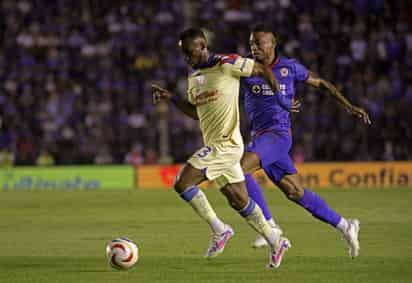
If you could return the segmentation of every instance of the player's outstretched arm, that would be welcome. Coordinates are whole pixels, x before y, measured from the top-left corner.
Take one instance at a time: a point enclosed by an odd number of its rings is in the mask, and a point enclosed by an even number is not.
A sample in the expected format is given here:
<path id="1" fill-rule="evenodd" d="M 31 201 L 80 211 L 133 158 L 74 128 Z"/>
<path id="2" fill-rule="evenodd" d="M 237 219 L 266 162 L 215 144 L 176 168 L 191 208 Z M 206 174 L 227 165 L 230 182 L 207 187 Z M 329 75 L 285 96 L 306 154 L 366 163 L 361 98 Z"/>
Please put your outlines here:
<path id="1" fill-rule="evenodd" d="M 260 76 L 264 78 L 269 84 L 274 91 L 277 92 L 280 90 L 279 84 L 277 80 L 270 69 L 270 68 L 256 61 L 255 61 L 252 72 L 252 76 Z"/>
<path id="2" fill-rule="evenodd" d="M 355 106 L 350 103 L 333 84 L 317 76 L 313 72 L 309 72 L 308 79 L 304 82 L 307 84 L 314 87 L 325 91 L 336 99 L 344 108 L 347 112 L 358 117 L 366 124 L 371 124 L 371 120 L 370 120 L 369 116 L 364 109 Z"/>
<path id="3" fill-rule="evenodd" d="M 188 101 L 182 99 L 178 99 L 174 96 L 171 93 L 171 92 L 155 84 L 151 84 L 152 92 L 153 103 L 156 104 L 163 100 L 171 101 L 174 105 L 175 104 L 178 109 L 188 116 L 196 120 L 198 120 L 198 116 L 197 114 L 196 107 L 188 102 Z"/>

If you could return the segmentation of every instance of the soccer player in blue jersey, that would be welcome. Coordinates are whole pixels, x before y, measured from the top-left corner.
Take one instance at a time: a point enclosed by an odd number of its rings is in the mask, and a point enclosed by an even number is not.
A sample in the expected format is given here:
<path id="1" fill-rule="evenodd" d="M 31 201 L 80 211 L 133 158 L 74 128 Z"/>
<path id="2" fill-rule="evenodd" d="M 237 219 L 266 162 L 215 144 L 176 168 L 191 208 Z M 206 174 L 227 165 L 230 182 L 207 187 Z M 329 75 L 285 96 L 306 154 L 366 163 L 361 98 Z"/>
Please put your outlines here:
<path id="1" fill-rule="evenodd" d="M 257 77 L 241 78 L 241 91 L 244 96 L 244 103 L 252 133 L 252 140 L 241 160 L 241 164 L 245 174 L 247 187 L 249 195 L 262 209 L 267 220 L 274 229 L 279 229 L 274 221 L 266 204 L 260 187 L 250 174 L 262 168 L 270 179 L 281 189 L 288 199 L 303 207 L 316 218 L 329 224 L 341 231 L 349 246 L 349 253 L 352 258 L 358 256 L 360 247 L 358 238 L 359 228 L 359 219 L 346 219 L 333 210 L 322 198 L 308 188 L 304 188 L 298 179 L 297 172 L 289 154 L 292 144 L 290 113 L 295 92 L 295 84 L 302 83 L 323 90 L 339 102 L 347 112 L 358 117 L 366 124 L 371 124 L 368 114 L 362 109 L 351 104 L 333 84 L 317 76 L 296 60 L 280 56 L 276 49 L 277 44 L 276 37 L 270 28 L 261 23 L 253 29 L 250 35 L 250 45 L 253 59 L 271 68 L 280 85 L 280 92 L 274 93 L 265 81 Z M 258 237 L 254 243 L 253 247 L 260 247 L 266 245 L 264 238 Z"/>

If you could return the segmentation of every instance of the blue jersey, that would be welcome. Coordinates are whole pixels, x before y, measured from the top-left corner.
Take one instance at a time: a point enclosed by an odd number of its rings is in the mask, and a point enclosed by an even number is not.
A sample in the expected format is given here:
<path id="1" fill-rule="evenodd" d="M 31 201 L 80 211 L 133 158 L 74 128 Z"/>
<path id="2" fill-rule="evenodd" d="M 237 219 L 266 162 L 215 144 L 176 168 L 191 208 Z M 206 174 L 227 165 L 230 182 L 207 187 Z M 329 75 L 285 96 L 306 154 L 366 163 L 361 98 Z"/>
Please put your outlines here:
<path id="1" fill-rule="evenodd" d="M 252 132 L 252 135 L 265 130 L 288 131 L 291 125 L 290 116 L 290 110 L 293 98 L 295 94 L 295 83 L 307 80 L 309 73 L 307 69 L 295 60 L 283 57 L 279 57 L 271 67 L 273 73 L 280 85 L 280 93 L 274 93 L 264 79 L 260 77 L 245 77 L 241 78 L 240 90 L 244 97 L 244 105 Z"/>

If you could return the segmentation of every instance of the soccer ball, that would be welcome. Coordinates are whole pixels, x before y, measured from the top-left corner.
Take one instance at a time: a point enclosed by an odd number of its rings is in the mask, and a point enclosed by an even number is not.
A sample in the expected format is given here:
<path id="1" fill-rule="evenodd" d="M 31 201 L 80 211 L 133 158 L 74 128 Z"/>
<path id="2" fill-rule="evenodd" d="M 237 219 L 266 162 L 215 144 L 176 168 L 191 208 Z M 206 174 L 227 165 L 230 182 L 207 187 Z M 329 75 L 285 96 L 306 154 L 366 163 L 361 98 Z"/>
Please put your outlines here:
<path id="1" fill-rule="evenodd" d="M 113 268 L 121 270 L 125 270 L 130 268 L 135 265 L 139 257 L 139 253 L 137 245 L 131 240 L 127 238 L 123 237 L 121 238 L 117 238 L 109 242 L 106 246 L 106 256 L 109 263 Z"/>

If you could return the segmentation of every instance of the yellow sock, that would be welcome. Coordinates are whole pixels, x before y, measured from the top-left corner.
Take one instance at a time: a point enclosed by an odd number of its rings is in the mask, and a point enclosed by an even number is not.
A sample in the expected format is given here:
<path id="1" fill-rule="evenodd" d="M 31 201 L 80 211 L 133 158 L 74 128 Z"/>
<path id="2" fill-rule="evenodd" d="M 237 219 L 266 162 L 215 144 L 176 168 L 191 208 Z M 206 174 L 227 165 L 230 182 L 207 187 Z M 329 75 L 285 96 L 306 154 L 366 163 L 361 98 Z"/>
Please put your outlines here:
<path id="1" fill-rule="evenodd" d="M 260 207 L 251 199 L 249 199 L 248 205 L 243 209 L 240 212 L 241 215 L 244 216 L 249 225 L 266 239 L 271 246 L 273 247 L 278 240 L 279 239 L 279 235 L 273 231 L 273 230 L 266 220 Z"/>
<path id="2" fill-rule="evenodd" d="M 220 234 L 224 232 L 225 226 L 223 222 L 218 218 L 214 210 L 208 200 L 206 196 L 201 190 L 197 188 L 190 200 L 187 200 L 199 216 L 207 222 L 210 226 L 212 230 L 215 234 Z"/>

